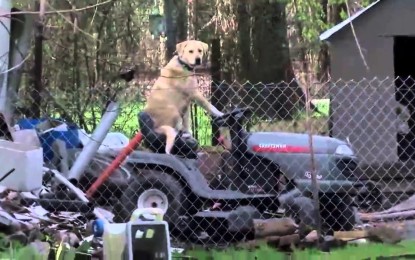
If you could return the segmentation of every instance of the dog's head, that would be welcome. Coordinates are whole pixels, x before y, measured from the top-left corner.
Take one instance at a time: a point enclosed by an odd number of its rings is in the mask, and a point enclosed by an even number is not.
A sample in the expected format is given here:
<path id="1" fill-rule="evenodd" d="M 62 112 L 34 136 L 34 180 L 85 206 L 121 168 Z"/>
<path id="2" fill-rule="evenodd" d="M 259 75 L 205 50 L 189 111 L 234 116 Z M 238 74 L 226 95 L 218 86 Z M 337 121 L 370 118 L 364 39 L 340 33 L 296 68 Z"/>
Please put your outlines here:
<path id="1" fill-rule="evenodd" d="M 208 51 L 208 44 L 205 43 L 200 41 L 194 40 L 189 40 L 177 44 L 176 47 L 176 53 L 181 61 L 187 64 L 188 66 L 193 67 L 201 65 L 204 61 Z"/>

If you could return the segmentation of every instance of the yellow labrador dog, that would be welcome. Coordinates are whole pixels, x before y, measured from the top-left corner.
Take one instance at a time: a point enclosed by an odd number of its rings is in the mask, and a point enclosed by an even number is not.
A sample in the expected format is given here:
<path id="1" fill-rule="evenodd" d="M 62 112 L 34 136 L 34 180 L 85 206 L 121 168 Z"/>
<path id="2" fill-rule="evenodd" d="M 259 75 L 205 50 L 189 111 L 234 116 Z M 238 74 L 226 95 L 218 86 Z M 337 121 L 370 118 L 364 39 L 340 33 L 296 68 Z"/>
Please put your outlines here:
<path id="1" fill-rule="evenodd" d="M 198 104 L 212 115 L 217 116 L 222 116 L 223 114 L 207 100 L 199 90 L 195 73 L 194 72 L 195 67 L 201 65 L 206 58 L 208 49 L 208 45 L 203 42 L 194 40 L 190 40 L 176 44 L 176 54 L 161 71 L 160 76 L 153 86 L 149 95 L 144 111 L 148 113 L 154 122 L 155 131 L 166 136 L 166 154 L 170 154 L 177 135 L 180 130 L 190 135 L 190 107 L 192 101 Z"/>

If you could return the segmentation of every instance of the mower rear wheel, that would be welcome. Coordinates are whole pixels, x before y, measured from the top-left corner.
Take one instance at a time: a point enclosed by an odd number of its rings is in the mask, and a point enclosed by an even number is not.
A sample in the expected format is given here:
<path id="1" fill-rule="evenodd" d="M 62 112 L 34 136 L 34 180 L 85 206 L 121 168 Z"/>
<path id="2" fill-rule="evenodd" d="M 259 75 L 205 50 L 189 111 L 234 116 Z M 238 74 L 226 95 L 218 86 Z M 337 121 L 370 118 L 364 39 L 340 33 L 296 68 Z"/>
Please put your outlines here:
<path id="1" fill-rule="evenodd" d="M 179 181 L 169 174 L 162 172 L 150 170 L 146 170 L 144 171 L 140 171 L 137 176 L 132 176 L 130 183 L 117 202 L 114 206 L 114 210 L 115 214 L 114 221 L 119 223 L 129 221 L 130 217 L 134 210 L 138 208 L 149 207 L 160 208 L 165 212 L 164 219 L 172 226 L 180 221 L 180 217 L 186 213 L 188 203 L 184 189 Z"/>

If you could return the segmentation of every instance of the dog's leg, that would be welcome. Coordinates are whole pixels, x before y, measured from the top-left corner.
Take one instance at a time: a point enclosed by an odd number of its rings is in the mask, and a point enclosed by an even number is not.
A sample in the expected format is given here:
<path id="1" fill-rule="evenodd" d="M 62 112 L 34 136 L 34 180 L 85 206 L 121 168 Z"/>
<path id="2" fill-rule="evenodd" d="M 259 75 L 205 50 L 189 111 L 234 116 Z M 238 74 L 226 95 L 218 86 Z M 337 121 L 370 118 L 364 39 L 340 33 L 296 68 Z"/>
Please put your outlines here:
<path id="1" fill-rule="evenodd" d="M 220 135 L 220 140 L 219 140 L 221 144 L 225 149 L 230 150 L 232 149 L 232 145 L 231 138 L 229 132 L 229 130 L 225 128 L 221 128 L 219 129 Z"/>
<path id="2" fill-rule="evenodd" d="M 175 140 L 177 135 L 177 131 L 172 127 L 164 125 L 165 126 L 161 126 L 156 129 L 156 132 L 163 134 L 166 136 L 166 140 L 165 151 L 166 154 L 170 154 L 172 149 L 174 145 Z"/>
<path id="3" fill-rule="evenodd" d="M 211 114 L 215 116 L 222 116 L 225 114 L 221 112 L 206 99 L 200 92 L 196 92 L 193 96 L 194 101 L 203 108 Z"/>

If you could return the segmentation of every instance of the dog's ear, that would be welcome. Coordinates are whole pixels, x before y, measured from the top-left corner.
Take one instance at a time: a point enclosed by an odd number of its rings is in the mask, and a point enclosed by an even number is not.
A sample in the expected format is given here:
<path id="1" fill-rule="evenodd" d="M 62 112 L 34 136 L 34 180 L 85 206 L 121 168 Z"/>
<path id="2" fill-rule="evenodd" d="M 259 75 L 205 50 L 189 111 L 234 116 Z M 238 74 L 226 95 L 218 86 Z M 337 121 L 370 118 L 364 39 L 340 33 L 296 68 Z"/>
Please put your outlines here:
<path id="1" fill-rule="evenodd" d="M 181 42 L 177 44 L 176 45 L 176 50 L 175 52 L 179 55 L 183 52 L 185 47 L 186 47 L 187 43 L 187 41 L 183 41 L 185 42 Z"/>
<path id="2" fill-rule="evenodd" d="M 201 42 L 204 55 L 206 56 L 208 54 L 209 46 L 209 45 L 203 42 Z"/>

